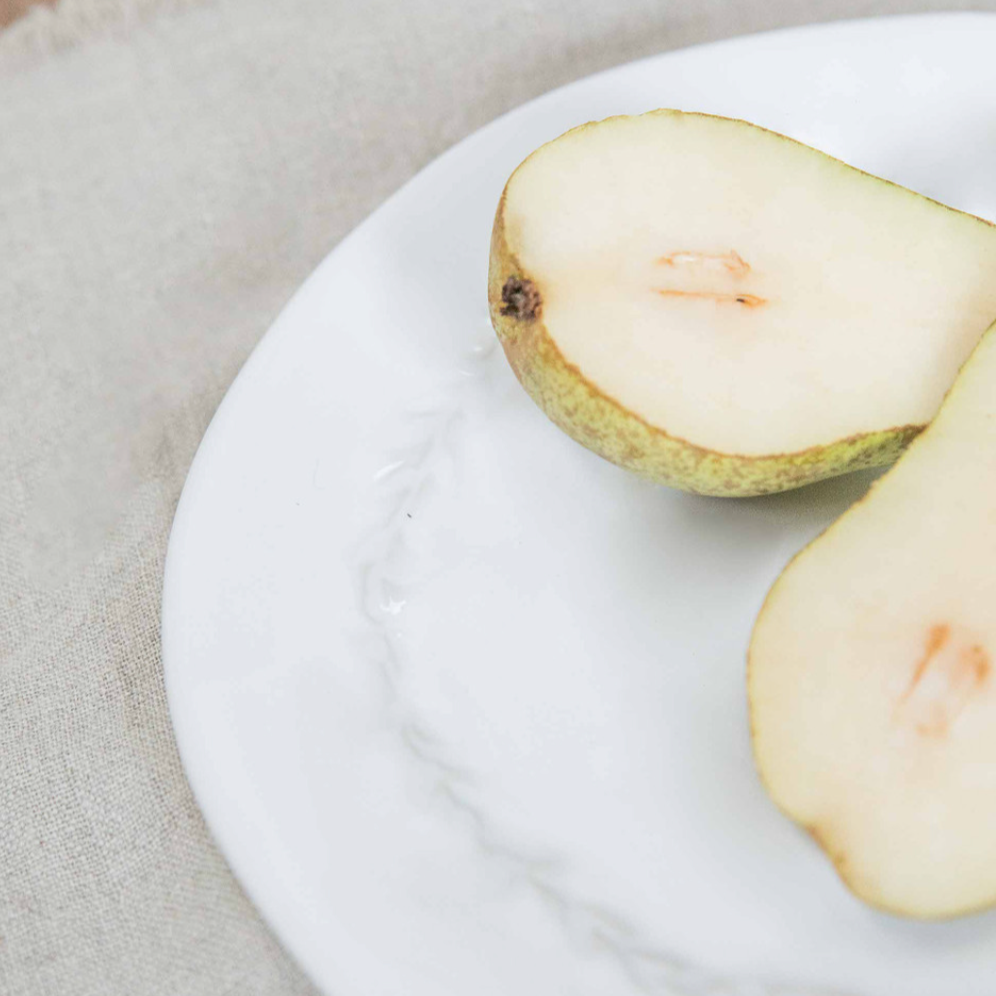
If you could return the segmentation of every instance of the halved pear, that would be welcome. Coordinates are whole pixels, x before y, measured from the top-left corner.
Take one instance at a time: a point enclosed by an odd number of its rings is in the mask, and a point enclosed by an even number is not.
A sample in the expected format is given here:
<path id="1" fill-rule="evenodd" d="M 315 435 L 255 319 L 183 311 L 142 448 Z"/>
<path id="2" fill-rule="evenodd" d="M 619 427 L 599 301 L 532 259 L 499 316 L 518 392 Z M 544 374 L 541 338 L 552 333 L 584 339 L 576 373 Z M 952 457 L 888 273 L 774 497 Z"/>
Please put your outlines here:
<path id="1" fill-rule="evenodd" d="M 934 421 L 867 495 L 790 563 L 769 593 L 755 627 L 749 652 L 748 686 L 755 757 L 763 780 L 780 809 L 812 833 L 856 895 L 879 908 L 915 917 L 949 917 L 996 904 L 996 552 L 996 324 L 968 360 Z"/>
<path id="2" fill-rule="evenodd" d="M 996 313 L 996 226 L 869 175 L 784 136 L 741 121 L 662 109 L 641 116 L 612 118 L 578 127 L 534 152 L 510 177 L 498 207 L 491 247 L 489 298 L 493 323 L 516 376 L 547 415 L 577 441 L 624 467 L 666 484 L 714 495 L 751 495 L 783 490 L 855 469 L 890 463 L 933 416 L 956 372 Z"/>

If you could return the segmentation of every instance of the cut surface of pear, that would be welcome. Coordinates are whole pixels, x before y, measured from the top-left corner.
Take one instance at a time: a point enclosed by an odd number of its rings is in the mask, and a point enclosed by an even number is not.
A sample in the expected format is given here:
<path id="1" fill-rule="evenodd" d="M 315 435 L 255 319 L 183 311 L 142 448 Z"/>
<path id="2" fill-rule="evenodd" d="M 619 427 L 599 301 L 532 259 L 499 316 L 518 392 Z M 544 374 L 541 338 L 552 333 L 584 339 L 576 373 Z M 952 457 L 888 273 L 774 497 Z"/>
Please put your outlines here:
<path id="1" fill-rule="evenodd" d="M 754 751 L 762 779 L 781 810 L 813 833 L 857 896 L 888 911 L 923 918 L 949 917 L 996 904 L 996 518 L 996 326 L 992 327 L 966 364 L 934 421 L 869 493 L 790 563 L 769 593 L 754 630 L 749 653 L 748 684 Z"/>
<path id="2" fill-rule="evenodd" d="M 891 462 L 932 417 L 960 366 L 996 314 L 996 226 L 862 172 L 793 140 L 745 122 L 706 115 L 663 110 L 583 125 L 540 148 L 513 172 L 500 201 L 492 236 L 489 295 L 493 323 L 515 373 L 542 410 L 573 437 L 606 458 L 660 482 L 708 494 L 747 495 L 782 490 L 847 471 Z"/>

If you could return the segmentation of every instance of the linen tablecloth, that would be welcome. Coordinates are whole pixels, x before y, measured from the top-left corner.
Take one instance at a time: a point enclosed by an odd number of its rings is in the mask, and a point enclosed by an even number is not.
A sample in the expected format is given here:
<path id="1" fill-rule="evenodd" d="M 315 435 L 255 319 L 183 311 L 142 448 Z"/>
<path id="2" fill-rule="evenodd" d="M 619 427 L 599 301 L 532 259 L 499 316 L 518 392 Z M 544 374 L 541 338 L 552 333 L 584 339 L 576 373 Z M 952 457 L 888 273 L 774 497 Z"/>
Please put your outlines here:
<path id="1" fill-rule="evenodd" d="M 311 985 L 280 948 L 233 878 L 212 842 L 179 766 L 165 703 L 159 647 L 160 580 L 171 518 L 194 450 L 226 388 L 280 307 L 330 248 L 421 166 L 487 120 L 552 87 L 623 61 L 698 42 L 791 24 L 916 10 L 996 9 L 987 3 L 823 0 L 317 0 L 64 0 L 55 7 L 37 7 L 0 33 L 0 992 L 7 996 L 241 996 L 313 993 Z"/>

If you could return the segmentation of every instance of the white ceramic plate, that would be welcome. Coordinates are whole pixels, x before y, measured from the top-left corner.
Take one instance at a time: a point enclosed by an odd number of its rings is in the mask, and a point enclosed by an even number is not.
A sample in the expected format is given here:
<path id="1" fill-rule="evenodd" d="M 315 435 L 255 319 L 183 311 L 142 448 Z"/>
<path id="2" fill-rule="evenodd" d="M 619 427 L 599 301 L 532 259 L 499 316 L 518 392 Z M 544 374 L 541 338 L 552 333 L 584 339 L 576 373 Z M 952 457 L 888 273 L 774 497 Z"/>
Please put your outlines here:
<path id="1" fill-rule="evenodd" d="M 653 58 L 581 81 L 515 111 L 463 142 L 418 176 L 333 252 L 290 303 L 231 389 L 198 452 L 176 517 L 167 561 L 162 637 L 170 705 L 185 768 L 215 836 L 254 901 L 320 986 L 334 996 L 598 996 L 841 992 L 866 996 L 993 996 L 996 974 L 996 916 L 920 925 L 873 913 L 850 897 L 816 847 L 771 807 L 752 770 L 743 684 L 745 646 L 760 599 L 788 557 L 863 492 L 867 475 L 786 495 L 746 501 L 703 499 L 647 485 L 589 454 L 552 428 L 518 386 L 493 342 L 486 315 L 485 278 L 491 217 L 506 175 L 535 146 L 586 120 L 668 106 L 743 117 L 806 141 L 861 167 L 982 215 L 996 218 L 996 16 L 948 15 L 850 23 L 757 36 Z"/>

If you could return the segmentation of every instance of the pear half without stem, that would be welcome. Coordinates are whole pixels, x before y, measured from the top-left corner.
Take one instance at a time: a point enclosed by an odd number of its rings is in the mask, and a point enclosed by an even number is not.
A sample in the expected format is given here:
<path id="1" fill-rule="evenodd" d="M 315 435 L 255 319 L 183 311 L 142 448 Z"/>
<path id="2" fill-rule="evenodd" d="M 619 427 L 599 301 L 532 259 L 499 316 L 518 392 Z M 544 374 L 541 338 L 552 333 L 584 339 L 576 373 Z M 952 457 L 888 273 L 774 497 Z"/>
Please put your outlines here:
<path id="1" fill-rule="evenodd" d="M 740 496 L 776 492 L 849 471 L 890 463 L 933 416 L 957 371 L 996 313 L 996 226 L 848 166 L 798 142 L 746 122 L 700 114 L 662 110 L 583 125 L 538 149 L 514 171 L 499 202 L 492 235 L 489 281 L 490 316 L 512 368 L 532 399 L 570 436 L 609 460 L 659 482 L 706 494 Z"/>
<path id="2" fill-rule="evenodd" d="M 748 685 L 754 752 L 762 780 L 779 808 L 809 831 L 830 856 L 847 885 L 868 904 L 920 919 L 952 917 L 996 904 L 996 412 L 996 324 L 967 361 L 934 421 L 872 490 L 790 563 L 772 588 L 755 625 L 749 652 Z"/>

